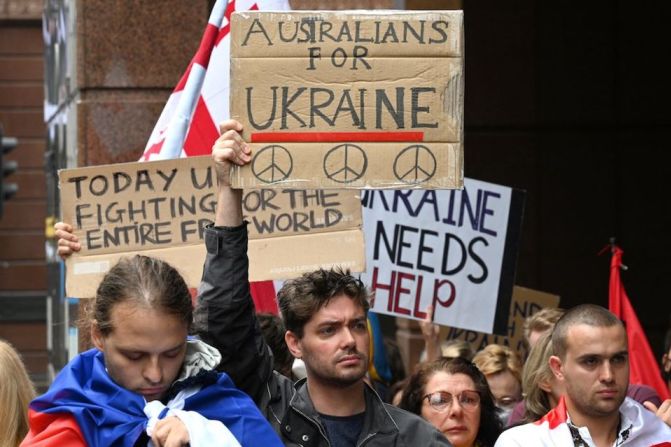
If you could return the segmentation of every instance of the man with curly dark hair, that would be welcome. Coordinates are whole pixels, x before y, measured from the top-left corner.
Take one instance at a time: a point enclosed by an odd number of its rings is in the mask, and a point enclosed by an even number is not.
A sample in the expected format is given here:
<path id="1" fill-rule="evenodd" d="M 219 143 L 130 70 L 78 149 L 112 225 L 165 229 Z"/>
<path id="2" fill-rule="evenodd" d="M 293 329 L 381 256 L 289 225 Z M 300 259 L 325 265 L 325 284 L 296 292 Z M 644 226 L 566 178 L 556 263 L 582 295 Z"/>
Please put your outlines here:
<path id="1" fill-rule="evenodd" d="M 229 373 L 240 387 L 252 396 L 287 446 L 355 446 L 364 443 L 367 447 L 420 446 L 445 446 L 449 444 L 442 434 L 420 417 L 383 403 L 376 392 L 363 381 L 368 369 L 370 344 L 367 320 L 369 291 L 359 280 L 343 269 L 318 270 L 286 282 L 277 295 L 286 330 L 285 339 L 292 355 L 305 361 L 307 377 L 294 384 L 284 376 L 272 371 L 272 360 L 258 326 L 248 284 L 247 230 L 242 218 L 240 190 L 230 188 L 230 165 L 225 159 L 234 159 L 238 165 L 250 162 L 250 148 L 240 137 L 241 125 L 234 120 L 222 124 L 222 135 L 215 144 L 213 151 L 218 181 L 218 203 L 215 225 L 205 231 L 205 241 L 208 252 L 196 314 L 199 335 L 221 351 L 223 359 L 220 368 Z M 233 150 L 235 157 L 226 157 Z"/>

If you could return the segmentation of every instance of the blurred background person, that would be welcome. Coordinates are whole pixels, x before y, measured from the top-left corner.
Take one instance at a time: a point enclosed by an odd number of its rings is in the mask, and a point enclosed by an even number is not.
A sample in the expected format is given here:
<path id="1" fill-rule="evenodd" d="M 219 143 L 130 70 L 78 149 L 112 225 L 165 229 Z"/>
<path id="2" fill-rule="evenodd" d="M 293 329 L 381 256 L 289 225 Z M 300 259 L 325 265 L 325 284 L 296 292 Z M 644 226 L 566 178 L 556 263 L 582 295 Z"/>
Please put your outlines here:
<path id="1" fill-rule="evenodd" d="M 530 348 L 532 348 L 539 338 L 544 334 L 552 331 L 555 324 L 565 311 L 560 308 L 543 308 L 525 319 L 523 330 L 525 340 Z"/>
<path id="2" fill-rule="evenodd" d="M 557 405 L 563 392 L 563 387 L 556 379 L 549 365 L 549 358 L 553 355 L 551 339 L 551 332 L 545 332 L 538 339 L 530 351 L 522 372 L 522 390 L 524 399 L 516 404 L 506 425 L 511 426 L 535 421 L 541 418 Z"/>
<path id="3" fill-rule="evenodd" d="M 446 358 L 455 358 L 459 357 L 469 361 L 472 361 L 475 353 L 469 343 L 463 340 L 453 339 L 455 340 L 443 341 L 441 345 L 442 356 Z"/>
<path id="4" fill-rule="evenodd" d="M 470 344 L 464 340 L 454 339 L 452 340 L 445 340 L 440 342 L 438 351 L 429 358 L 427 350 L 423 350 L 420 355 L 420 362 L 428 362 L 440 359 L 441 358 L 446 358 L 450 359 L 459 357 L 472 362 L 475 353 Z"/>
<path id="5" fill-rule="evenodd" d="M 404 393 L 407 388 L 410 381 L 411 375 L 401 380 L 394 383 L 390 388 L 390 394 L 392 397 L 391 404 L 397 407 L 400 407 L 401 401 Z"/>
<path id="6" fill-rule="evenodd" d="M 400 408 L 422 416 L 440 430 L 454 447 L 492 447 L 501 431 L 502 427 L 493 398 L 484 376 L 473 363 L 461 358 L 441 359 L 422 364 L 411 377 L 401 400 Z"/>
<path id="7" fill-rule="evenodd" d="M 409 376 L 406 376 L 405 367 L 397 342 L 389 337 L 385 337 L 384 341 L 391 373 L 391 384 L 388 391 L 388 403 L 398 407 L 399 406 L 403 391 L 406 387 L 409 380 Z"/>
<path id="8" fill-rule="evenodd" d="M 519 355 L 510 348 L 502 345 L 494 344 L 490 344 L 476 354 L 472 361 L 485 376 L 496 405 L 501 411 L 499 415 L 503 424 L 506 424 L 514 407 L 522 398 L 521 376 L 522 370 L 522 364 Z"/>
<path id="9" fill-rule="evenodd" d="M 36 395 L 34 387 L 30 380 L 25 367 L 17 351 L 8 343 L 0 338 L 0 447 L 17 447 L 29 431 L 28 419 L 28 407 L 30 402 Z"/>
<path id="10" fill-rule="evenodd" d="M 273 366 L 276 371 L 284 376 L 293 380 L 297 380 L 303 377 L 294 377 L 292 370 L 294 363 L 294 358 L 287 347 L 285 339 L 285 334 L 286 330 L 281 318 L 277 315 L 270 313 L 257 313 L 257 317 L 264 339 L 272 351 L 274 361 Z"/>

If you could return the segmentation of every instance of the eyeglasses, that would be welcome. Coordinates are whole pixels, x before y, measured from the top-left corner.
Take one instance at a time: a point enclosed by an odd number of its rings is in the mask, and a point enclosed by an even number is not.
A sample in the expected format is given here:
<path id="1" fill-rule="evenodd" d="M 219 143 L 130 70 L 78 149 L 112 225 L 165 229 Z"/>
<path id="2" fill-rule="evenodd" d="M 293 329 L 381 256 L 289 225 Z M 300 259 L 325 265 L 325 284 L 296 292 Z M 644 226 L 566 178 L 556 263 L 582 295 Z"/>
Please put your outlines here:
<path id="1" fill-rule="evenodd" d="M 452 406 L 455 397 L 458 401 L 460 406 L 466 410 L 472 410 L 478 407 L 480 403 L 480 393 L 474 390 L 465 390 L 455 396 L 450 393 L 444 391 L 440 391 L 428 394 L 422 398 L 426 399 L 431 407 L 438 412 L 443 412 Z"/>

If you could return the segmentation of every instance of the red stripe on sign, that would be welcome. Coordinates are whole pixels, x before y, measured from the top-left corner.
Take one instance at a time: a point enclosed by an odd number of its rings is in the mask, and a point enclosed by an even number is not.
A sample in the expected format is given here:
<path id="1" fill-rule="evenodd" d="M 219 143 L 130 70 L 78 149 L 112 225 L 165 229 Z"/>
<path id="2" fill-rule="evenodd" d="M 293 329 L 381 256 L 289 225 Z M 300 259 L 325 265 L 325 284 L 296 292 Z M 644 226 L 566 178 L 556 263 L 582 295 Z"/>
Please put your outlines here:
<path id="1" fill-rule="evenodd" d="M 424 132 L 265 132 L 263 133 L 252 133 L 251 138 L 251 142 L 255 143 L 278 142 L 345 142 L 349 141 L 364 142 L 419 142 L 424 141 Z"/>

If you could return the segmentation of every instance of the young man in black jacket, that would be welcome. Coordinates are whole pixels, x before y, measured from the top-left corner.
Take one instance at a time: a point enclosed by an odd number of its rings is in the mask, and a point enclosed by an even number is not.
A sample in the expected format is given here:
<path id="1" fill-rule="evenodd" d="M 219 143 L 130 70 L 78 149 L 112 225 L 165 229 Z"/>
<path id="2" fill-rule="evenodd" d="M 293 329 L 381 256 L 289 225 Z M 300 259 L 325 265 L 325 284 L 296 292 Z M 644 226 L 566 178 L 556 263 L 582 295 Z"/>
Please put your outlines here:
<path id="1" fill-rule="evenodd" d="M 360 282 L 347 273 L 336 270 L 320 270 L 288 282 L 278 295 L 287 330 L 286 340 L 293 355 L 304 359 L 308 376 L 294 385 L 287 378 L 272 371 L 272 356 L 264 341 L 256 319 L 248 281 L 247 231 L 242 214 L 242 191 L 230 188 L 230 170 L 232 163 L 243 165 L 251 160 L 250 149 L 240 137 L 241 125 L 233 120 L 221 124 L 221 136 L 213 147 L 218 183 L 218 203 L 215 224 L 204 232 L 207 255 L 195 317 L 199 335 L 206 341 L 219 349 L 223 358 L 220 369 L 228 373 L 237 385 L 251 396 L 288 446 L 448 446 L 447 438 L 420 417 L 383 403 L 378 396 L 364 381 L 368 363 L 369 339 L 366 323 L 368 291 Z"/>

